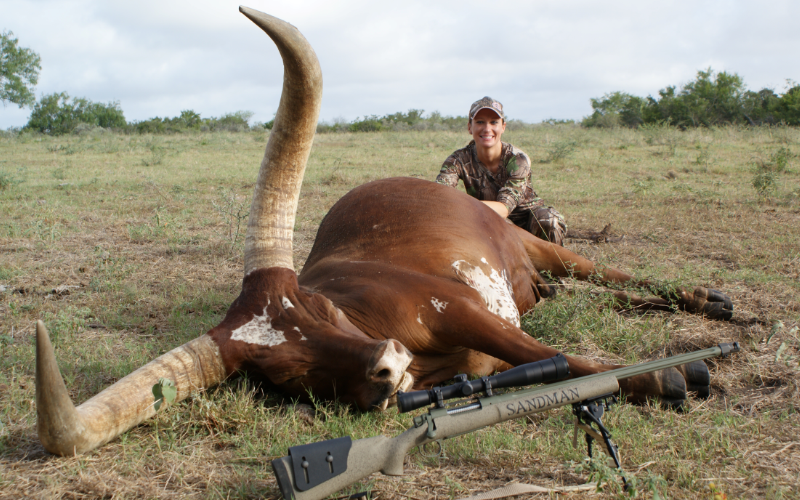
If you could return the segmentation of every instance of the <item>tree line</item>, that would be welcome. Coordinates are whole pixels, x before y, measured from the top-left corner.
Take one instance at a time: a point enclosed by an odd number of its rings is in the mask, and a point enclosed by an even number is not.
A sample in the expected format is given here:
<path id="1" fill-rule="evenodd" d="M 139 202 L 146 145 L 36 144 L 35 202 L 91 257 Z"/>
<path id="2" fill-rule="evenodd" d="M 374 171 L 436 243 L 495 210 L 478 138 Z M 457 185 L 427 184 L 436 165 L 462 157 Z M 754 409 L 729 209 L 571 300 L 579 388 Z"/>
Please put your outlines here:
<path id="1" fill-rule="evenodd" d="M 800 84 L 787 80 L 787 90 L 781 96 L 768 87 L 756 92 L 746 89 L 743 79 L 735 73 L 715 72 L 711 68 L 698 71 L 696 79 L 686 84 L 679 90 L 674 86 L 669 86 L 659 91 L 657 96 L 644 98 L 618 91 L 606 94 L 600 98 L 590 99 L 594 112 L 583 120 L 581 124 L 587 127 L 636 127 L 646 124 L 664 123 L 683 128 L 732 124 L 757 126 L 782 124 L 795 126 L 800 125 Z"/>
<path id="2" fill-rule="evenodd" d="M 128 122 L 118 102 L 96 103 L 84 98 L 70 98 L 66 92 L 43 95 L 33 106 L 29 121 L 21 130 L 54 135 L 68 134 L 98 127 L 129 133 L 150 133 L 157 134 L 196 131 L 245 131 L 250 129 L 249 121 L 254 113 L 246 111 L 240 111 L 217 117 L 202 118 L 199 113 L 192 110 L 183 110 L 179 116 L 171 118 L 156 117 L 141 121 Z"/>
<path id="3" fill-rule="evenodd" d="M 800 85 L 787 80 L 787 90 L 781 95 L 766 87 L 758 92 L 747 90 L 742 78 L 735 73 L 715 72 L 710 68 L 698 71 L 696 79 L 681 87 L 669 86 L 659 91 L 657 96 L 640 97 L 619 91 L 589 100 L 594 111 L 580 122 L 584 127 L 636 127 L 646 124 L 667 124 L 683 128 L 732 124 L 757 126 L 782 124 L 795 126 L 800 125 Z M 254 129 L 271 129 L 273 121 L 249 125 L 253 112 L 240 111 L 217 117 L 203 118 L 194 110 L 183 110 L 179 116 L 168 118 L 156 117 L 141 121 L 127 122 L 119 102 L 97 103 L 81 97 L 71 97 L 65 92 L 43 95 L 37 102 L 34 91 L 41 68 L 39 55 L 29 48 L 20 47 L 12 32 L 2 32 L 0 36 L 0 101 L 32 108 L 31 116 L 22 130 L 55 135 L 68 134 L 98 127 L 132 133 L 177 133 L 189 131 L 242 131 Z M 369 132 L 389 130 L 461 130 L 466 126 L 467 116 L 443 116 L 436 111 L 425 117 L 422 109 L 411 109 L 406 113 L 400 112 L 381 116 L 372 115 L 350 121 L 320 122 L 317 132 Z M 548 124 L 574 123 L 570 120 L 545 120 Z M 528 125 L 518 120 L 510 120 L 511 128 Z"/>

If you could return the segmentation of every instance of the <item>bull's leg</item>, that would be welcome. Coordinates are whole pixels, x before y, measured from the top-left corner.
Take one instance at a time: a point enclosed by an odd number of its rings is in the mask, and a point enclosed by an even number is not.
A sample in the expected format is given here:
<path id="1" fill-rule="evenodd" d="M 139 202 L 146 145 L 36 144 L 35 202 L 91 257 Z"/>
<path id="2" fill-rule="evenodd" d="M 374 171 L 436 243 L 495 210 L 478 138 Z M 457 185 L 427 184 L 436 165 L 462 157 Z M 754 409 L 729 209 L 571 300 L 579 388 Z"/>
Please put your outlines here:
<path id="1" fill-rule="evenodd" d="M 691 313 L 702 314 L 712 319 L 729 320 L 733 313 L 733 306 L 729 297 L 719 291 L 698 286 L 691 289 L 683 287 L 667 287 L 647 281 L 636 280 L 632 275 L 616 269 L 607 267 L 599 268 L 591 261 L 563 247 L 551 244 L 533 236 L 522 229 L 516 228 L 516 232 L 522 241 L 535 268 L 540 272 L 549 272 L 552 276 L 563 277 L 571 276 L 575 278 L 617 288 L 621 285 L 640 288 L 650 291 L 658 296 L 654 298 L 643 298 L 637 295 L 620 292 L 614 294 L 618 304 L 642 310 L 671 310 L 680 309 Z"/>
<path id="2" fill-rule="evenodd" d="M 427 314 L 423 319 L 433 334 L 439 340 L 482 352 L 515 366 L 552 357 L 560 351 L 542 344 L 513 324 L 487 310 L 485 306 L 475 301 L 455 299 L 442 313 Z M 693 370 L 686 374 L 692 377 L 688 384 L 680 370 L 672 368 L 619 381 L 620 387 L 630 402 L 640 403 L 654 397 L 671 406 L 680 406 L 686 398 L 687 386 L 701 394 L 707 394 L 709 381 L 708 369 L 704 366 L 693 366 Z M 566 356 L 569 364 L 571 377 L 579 377 L 622 367 L 618 365 L 604 365 L 574 356 Z"/>

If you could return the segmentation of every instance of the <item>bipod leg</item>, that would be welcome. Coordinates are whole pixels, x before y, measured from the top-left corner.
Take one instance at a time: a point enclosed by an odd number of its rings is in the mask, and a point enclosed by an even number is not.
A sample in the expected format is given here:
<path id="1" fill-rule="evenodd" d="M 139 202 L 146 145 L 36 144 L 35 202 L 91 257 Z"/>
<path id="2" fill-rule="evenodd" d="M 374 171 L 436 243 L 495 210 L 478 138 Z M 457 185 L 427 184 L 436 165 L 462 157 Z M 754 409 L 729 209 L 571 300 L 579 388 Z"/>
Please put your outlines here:
<path id="1" fill-rule="evenodd" d="M 600 397 L 573 404 L 573 413 L 576 417 L 576 431 L 578 427 L 585 432 L 585 437 L 587 444 L 589 458 L 592 458 L 592 443 L 596 440 L 604 444 L 604 450 L 608 456 L 612 458 L 616 467 L 620 472 L 624 491 L 628 491 L 628 482 L 623 472 L 618 452 L 618 448 L 611 439 L 610 433 L 603 424 L 601 419 L 605 410 L 618 401 L 614 395 L 605 395 Z M 597 429 L 593 428 L 592 424 L 596 425 Z"/>

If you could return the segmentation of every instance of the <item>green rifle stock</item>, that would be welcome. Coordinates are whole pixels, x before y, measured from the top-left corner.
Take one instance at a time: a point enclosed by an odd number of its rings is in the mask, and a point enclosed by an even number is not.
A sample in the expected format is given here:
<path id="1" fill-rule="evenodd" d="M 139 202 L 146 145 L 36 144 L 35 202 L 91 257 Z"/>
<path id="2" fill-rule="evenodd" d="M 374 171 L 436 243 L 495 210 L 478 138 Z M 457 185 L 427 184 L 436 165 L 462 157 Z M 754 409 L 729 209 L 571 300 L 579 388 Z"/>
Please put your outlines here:
<path id="1" fill-rule="evenodd" d="M 481 429 L 488 426 L 566 405 L 579 403 L 617 392 L 620 388 L 617 380 L 739 351 L 738 342 L 662 359 L 532 388 L 481 398 L 462 406 L 429 408 L 428 413 L 414 418 L 414 426 L 395 438 L 379 436 L 352 441 L 349 436 L 290 448 L 289 455 L 273 460 L 272 465 L 282 494 L 286 500 L 311 500 L 324 498 L 375 472 L 381 472 L 386 475 L 403 475 L 405 457 L 413 448 Z"/>

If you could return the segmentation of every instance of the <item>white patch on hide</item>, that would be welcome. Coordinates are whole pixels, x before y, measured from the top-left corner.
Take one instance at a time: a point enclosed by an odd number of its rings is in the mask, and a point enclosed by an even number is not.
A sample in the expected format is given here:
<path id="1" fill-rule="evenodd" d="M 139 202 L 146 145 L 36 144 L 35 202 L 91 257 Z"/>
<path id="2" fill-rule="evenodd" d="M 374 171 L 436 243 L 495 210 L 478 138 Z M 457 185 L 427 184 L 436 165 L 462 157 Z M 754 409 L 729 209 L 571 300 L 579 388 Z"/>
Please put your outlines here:
<path id="1" fill-rule="evenodd" d="M 448 302 L 441 301 L 434 297 L 432 297 L 431 302 L 433 306 L 437 311 L 437 312 L 442 313 L 446 307 L 447 306 Z"/>
<path id="2" fill-rule="evenodd" d="M 488 261 L 483 257 L 481 258 L 481 262 L 488 265 Z"/>
<path id="3" fill-rule="evenodd" d="M 284 297 L 282 297 L 282 303 L 285 309 L 288 309 L 294 307 L 294 306 L 288 298 Z"/>
<path id="4" fill-rule="evenodd" d="M 482 269 L 463 260 L 459 260 L 451 264 L 459 280 L 477 291 L 490 311 L 520 328 L 520 320 L 519 313 L 514 300 L 512 288 L 504 270 L 500 274 L 492 267 L 489 277 Z M 485 263 L 485 259 L 480 259 Z"/>
<path id="5" fill-rule="evenodd" d="M 265 345 L 270 347 L 279 345 L 287 341 L 286 337 L 282 331 L 272 328 L 271 319 L 267 312 L 267 307 L 265 307 L 263 316 L 254 315 L 253 319 L 249 322 L 233 331 L 231 337 L 232 340 L 239 340 L 250 344 Z M 267 305 L 269 305 L 269 299 Z"/>
<path id="6" fill-rule="evenodd" d="M 419 324 L 423 324 L 422 320 L 421 319 L 421 314 L 422 313 L 418 314 L 417 320 Z"/>
<path id="7" fill-rule="evenodd" d="M 301 334 L 301 338 L 299 340 L 303 341 L 308 339 L 302 334 L 302 333 L 300 329 L 296 326 L 292 328 L 294 329 L 293 330 Z"/>

